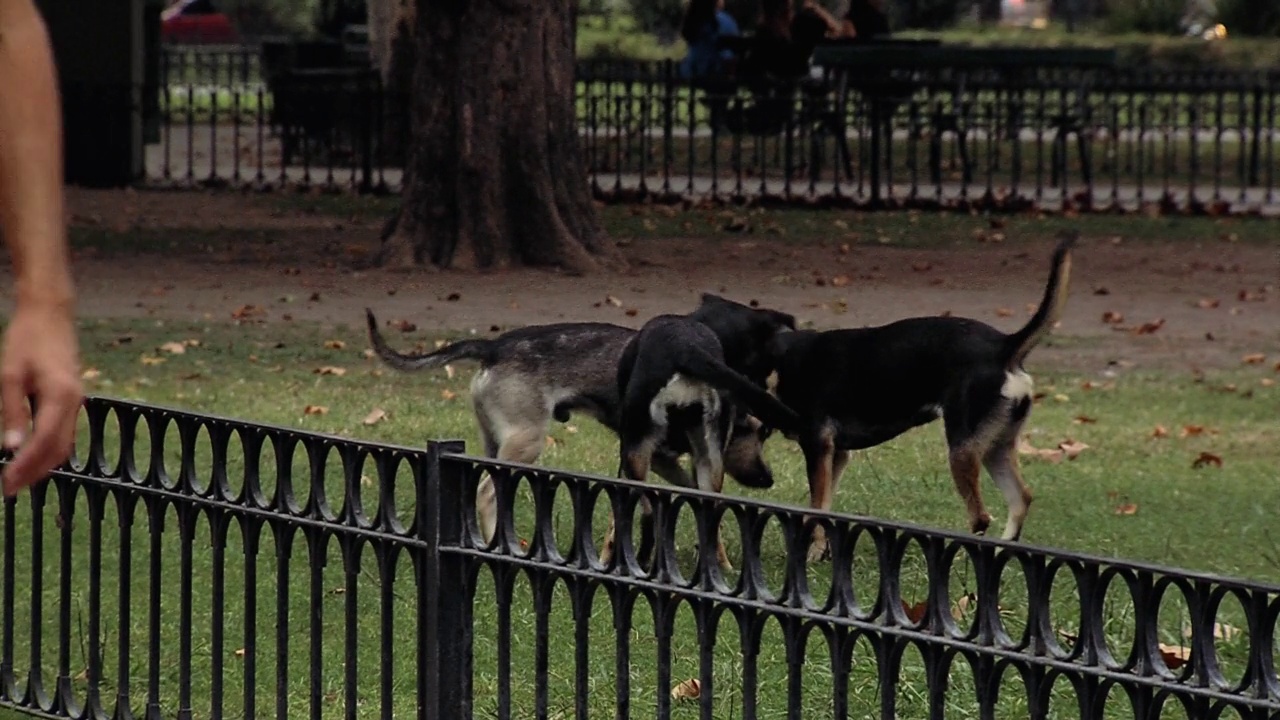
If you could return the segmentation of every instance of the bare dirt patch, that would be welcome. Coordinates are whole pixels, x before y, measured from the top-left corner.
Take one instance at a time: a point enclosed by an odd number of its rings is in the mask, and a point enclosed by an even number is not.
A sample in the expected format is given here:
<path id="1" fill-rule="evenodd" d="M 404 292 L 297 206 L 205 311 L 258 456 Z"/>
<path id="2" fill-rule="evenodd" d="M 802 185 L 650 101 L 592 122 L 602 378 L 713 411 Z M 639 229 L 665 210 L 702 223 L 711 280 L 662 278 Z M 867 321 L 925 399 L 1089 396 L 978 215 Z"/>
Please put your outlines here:
<path id="1" fill-rule="evenodd" d="M 405 319 L 425 330 L 492 332 L 523 324 L 591 320 L 637 326 L 656 313 L 688 311 L 704 290 L 785 310 L 820 328 L 873 325 L 912 315 L 944 313 L 971 316 L 1010 331 L 1024 321 L 1042 293 L 1052 241 L 925 250 L 862 245 L 787 242 L 770 236 L 637 239 L 623 248 L 632 265 L 629 272 L 578 278 L 533 269 L 475 273 L 361 269 L 377 246 L 382 216 L 359 212 L 343 217 L 290 210 L 256 195 L 232 193 L 101 192 L 73 190 L 69 210 L 72 225 L 124 233 L 140 229 L 173 233 L 173 245 L 163 252 L 108 254 L 91 247 L 75 253 L 81 314 L 86 317 L 146 317 L 226 321 L 247 304 L 262 308 L 265 322 L 314 321 L 330 324 L 360 324 L 365 306 L 385 320 Z M 1070 304 L 1051 343 L 1032 358 L 1036 365 L 1100 371 L 1128 367 L 1236 367 L 1252 352 L 1280 361 L 1280 252 L 1274 247 L 1211 241 L 1203 243 L 1113 243 L 1110 238 L 1085 237 L 1075 256 Z M 212 247 L 183 244 L 184 232 L 213 231 L 230 238 L 268 231 L 272 240 Z"/>

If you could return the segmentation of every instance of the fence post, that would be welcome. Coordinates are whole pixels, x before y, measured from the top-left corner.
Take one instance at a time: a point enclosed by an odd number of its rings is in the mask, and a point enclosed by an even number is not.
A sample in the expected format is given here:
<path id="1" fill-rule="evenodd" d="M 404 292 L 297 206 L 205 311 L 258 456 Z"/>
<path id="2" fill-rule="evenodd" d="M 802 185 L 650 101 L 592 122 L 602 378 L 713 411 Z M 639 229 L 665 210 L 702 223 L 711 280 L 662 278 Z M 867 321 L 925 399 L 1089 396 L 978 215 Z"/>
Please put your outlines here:
<path id="1" fill-rule="evenodd" d="M 424 616 L 420 625 L 423 664 L 420 670 L 419 692 L 422 705 L 418 714 L 428 720 L 467 720 L 471 718 L 473 585 L 468 578 L 468 562 L 462 556 L 442 553 L 442 549 L 460 546 L 463 535 L 462 511 L 466 469 L 455 463 L 441 462 L 442 454 L 464 452 L 465 446 L 461 441 L 430 441 L 427 447 L 425 476 L 418 479 L 418 509 L 424 519 L 419 527 L 425 548 L 419 585 L 419 610 Z"/>

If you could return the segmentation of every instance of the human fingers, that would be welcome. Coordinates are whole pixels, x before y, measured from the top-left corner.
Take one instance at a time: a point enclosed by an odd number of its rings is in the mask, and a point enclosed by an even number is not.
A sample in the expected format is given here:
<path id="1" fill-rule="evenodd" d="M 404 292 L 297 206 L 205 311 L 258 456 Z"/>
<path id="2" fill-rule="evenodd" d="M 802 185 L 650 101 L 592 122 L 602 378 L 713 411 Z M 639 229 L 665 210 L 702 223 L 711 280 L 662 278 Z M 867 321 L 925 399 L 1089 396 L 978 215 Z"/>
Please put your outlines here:
<path id="1" fill-rule="evenodd" d="M 79 380 L 58 375 L 53 375 L 43 379 L 38 390 L 33 430 L 30 437 L 18 450 L 5 472 L 4 491 L 7 495 L 13 495 L 43 479 L 53 469 L 69 457 L 73 444 L 76 417 L 81 398 Z"/>

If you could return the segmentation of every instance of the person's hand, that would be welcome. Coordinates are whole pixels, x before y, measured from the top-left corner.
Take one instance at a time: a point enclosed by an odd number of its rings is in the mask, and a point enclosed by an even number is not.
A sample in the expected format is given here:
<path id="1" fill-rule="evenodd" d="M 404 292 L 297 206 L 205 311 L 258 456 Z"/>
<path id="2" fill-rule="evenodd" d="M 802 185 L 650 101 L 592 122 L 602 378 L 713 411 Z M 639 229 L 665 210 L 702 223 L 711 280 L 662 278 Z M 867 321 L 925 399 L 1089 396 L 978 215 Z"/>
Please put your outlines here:
<path id="1" fill-rule="evenodd" d="M 78 411 L 82 401 L 77 342 L 70 304 L 19 299 L 0 346 L 0 419 L 3 425 L 2 448 L 16 453 L 3 472 L 3 493 L 11 496 L 45 478 L 50 471 L 68 458 L 73 448 Z M 34 424 L 27 396 L 34 396 L 35 408 Z"/>

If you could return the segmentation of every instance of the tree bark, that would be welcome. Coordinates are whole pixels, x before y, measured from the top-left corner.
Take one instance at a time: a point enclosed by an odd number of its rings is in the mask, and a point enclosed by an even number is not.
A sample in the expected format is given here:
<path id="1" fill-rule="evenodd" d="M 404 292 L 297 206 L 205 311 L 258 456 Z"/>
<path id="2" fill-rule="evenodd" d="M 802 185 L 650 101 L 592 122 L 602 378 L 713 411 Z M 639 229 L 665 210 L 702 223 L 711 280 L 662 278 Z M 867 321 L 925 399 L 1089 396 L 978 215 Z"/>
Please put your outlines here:
<path id="1" fill-rule="evenodd" d="M 411 133 L 401 208 L 384 238 L 380 261 L 385 265 L 431 264 L 441 268 L 499 268 L 514 265 L 555 266 L 576 274 L 624 266 L 620 253 L 606 236 L 593 203 L 581 159 L 576 124 L 574 73 L 575 0 L 416 0 L 417 49 L 410 104 Z"/>

